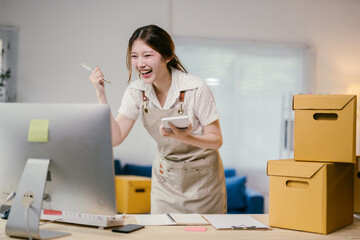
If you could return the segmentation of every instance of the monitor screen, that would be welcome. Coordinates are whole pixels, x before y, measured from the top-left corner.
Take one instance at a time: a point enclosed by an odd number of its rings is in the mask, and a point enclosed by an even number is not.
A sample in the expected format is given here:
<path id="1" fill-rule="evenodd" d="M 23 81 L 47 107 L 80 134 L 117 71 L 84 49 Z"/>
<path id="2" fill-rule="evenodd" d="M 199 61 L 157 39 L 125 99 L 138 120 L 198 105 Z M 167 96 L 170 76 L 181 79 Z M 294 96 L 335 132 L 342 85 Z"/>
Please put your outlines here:
<path id="1" fill-rule="evenodd" d="M 0 103 L 0 202 L 4 201 L 9 194 L 16 191 L 26 163 L 28 159 L 50 159 L 45 188 L 45 199 L 42 204 L 43 209 L 63 210 L 88 213 L 112 215 L 116 214 L 116 205 L 114 179 L 114 173 L 110 125 L 110 110 L 108 106 L 103 104 L 51 104 L 29 103 Z"/>

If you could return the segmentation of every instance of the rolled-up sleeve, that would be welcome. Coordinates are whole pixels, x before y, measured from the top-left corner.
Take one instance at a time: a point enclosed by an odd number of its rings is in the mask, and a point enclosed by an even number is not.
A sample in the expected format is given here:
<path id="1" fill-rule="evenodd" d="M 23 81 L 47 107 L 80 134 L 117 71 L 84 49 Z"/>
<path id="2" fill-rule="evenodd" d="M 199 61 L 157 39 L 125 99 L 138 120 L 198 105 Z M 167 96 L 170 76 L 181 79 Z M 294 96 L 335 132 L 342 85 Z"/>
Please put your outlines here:
<path id="1" fill-rule="evenodd" d="M 197 90 L 195 98 L 195 113 L 201 125 L 204 126 L 208 125 L 213 122 L 219 119 L 220 115 L 217 109 L 214 97 L 211 90 L 209 86 L 208 86 L 205 81 Z"/>
<path id="2" fill-rule="evenodd" d="M 130 119 L 135 120 L 137 119 L 140 113 L 140 103 L 139 99 L 141 99 L 140 92 L 139 90 L 132 88 L 129 85 L 126 90 L 123 96 L 120 107 L 118 111 L 120 114 Z"/>

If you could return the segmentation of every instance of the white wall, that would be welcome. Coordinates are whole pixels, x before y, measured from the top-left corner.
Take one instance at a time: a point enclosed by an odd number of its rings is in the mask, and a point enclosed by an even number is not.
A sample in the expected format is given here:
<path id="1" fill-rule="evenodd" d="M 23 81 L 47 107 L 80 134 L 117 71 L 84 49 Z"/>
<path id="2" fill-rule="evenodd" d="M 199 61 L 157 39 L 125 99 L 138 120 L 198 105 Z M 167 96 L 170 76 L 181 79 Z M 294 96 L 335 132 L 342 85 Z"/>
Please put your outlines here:
<path id="1" fill-rule="evenodd" d="M 0 25 L 12 25 L 20 27 L 18 79 L 18 102 L 96 102 L 95 94 L 88 80 L 88 73 L 80 67 L 79 63 L 84 61 L 93 66 L 100 65 L 104 73 L 114 83 L 107 85 L 108 99 L 115 114 L 120 103 L 122 94 L 127 84 L 127 71 L 125 65 L 125 55 L 128 38 L 137 27 L 153 23 L 162 27 L 177 36 L 198 36 L 202 37 L 295 43 L 306 43 L 314 49 L 315 57 L 314 80 L 312 87 L 314 93 L 345 93 L 347 86 L 360 80 L 360 1 L 352 0 L 183 0 L 66 0 L 59 1 L 34 0 L 0 0 Z M 114 155 L 125 162 L 146 163 L 150 164 L 155 153 L 155 145 L 138 121 L 129 137 L 123 145 L 115 148 Z M 258 183 L 257 179 L 263 179 L 266 173 L 254 170 L 248 171 L 249 179 L 248 184 L 263 192 L 269 191 L 264 185 Z"/>
<path id="2" fill-rule="evenodd" d="M 315 83 L 313 87 L 313 92 L 332 93 L 341 93 L 346 90 L 347 84 L 360 80 L 360 1 L 348 0 L 261 0 L 250 1 L 226 0 L 225 1 L 215 0 L 204 1 L 199 0 L 174 1 L 173 30 L 174 34 L 193 36 L 258 40 L 263 40 L 279 42 L 285 42 L 306 43 L 314 48 L 316 52 L 316 58 Z"/>

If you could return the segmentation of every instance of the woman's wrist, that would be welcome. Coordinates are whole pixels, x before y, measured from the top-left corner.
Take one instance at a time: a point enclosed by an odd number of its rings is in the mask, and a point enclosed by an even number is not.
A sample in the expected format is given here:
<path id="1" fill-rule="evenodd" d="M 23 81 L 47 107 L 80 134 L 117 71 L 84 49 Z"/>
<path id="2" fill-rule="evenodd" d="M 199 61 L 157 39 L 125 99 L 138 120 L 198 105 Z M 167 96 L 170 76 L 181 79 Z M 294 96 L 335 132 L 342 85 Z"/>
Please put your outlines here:
<path id="1" fill-rule="evenodd" d="M 106 103 L 107 105 L 107 99 L 105 94 L 101 94 L 97 93 L 97 98 L 99 103 Z"/>

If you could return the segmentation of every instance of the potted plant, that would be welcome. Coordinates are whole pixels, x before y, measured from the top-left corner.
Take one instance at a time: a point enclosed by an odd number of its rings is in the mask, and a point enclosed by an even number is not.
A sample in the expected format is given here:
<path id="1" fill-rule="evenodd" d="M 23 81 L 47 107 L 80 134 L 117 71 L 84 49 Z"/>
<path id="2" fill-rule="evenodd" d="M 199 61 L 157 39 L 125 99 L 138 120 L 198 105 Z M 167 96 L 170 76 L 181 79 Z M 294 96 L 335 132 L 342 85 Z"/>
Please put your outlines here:
<path id="1" fill-rule="evenodd" d="M 9 78 L 10 80 L 11 76 L 11 71 L 9 68 L 6 72 L 1 74 L 0 77 L 0 102 L 6 102 L 8 97 L 7 94 L 7 87 L 6 85 Z"/>

